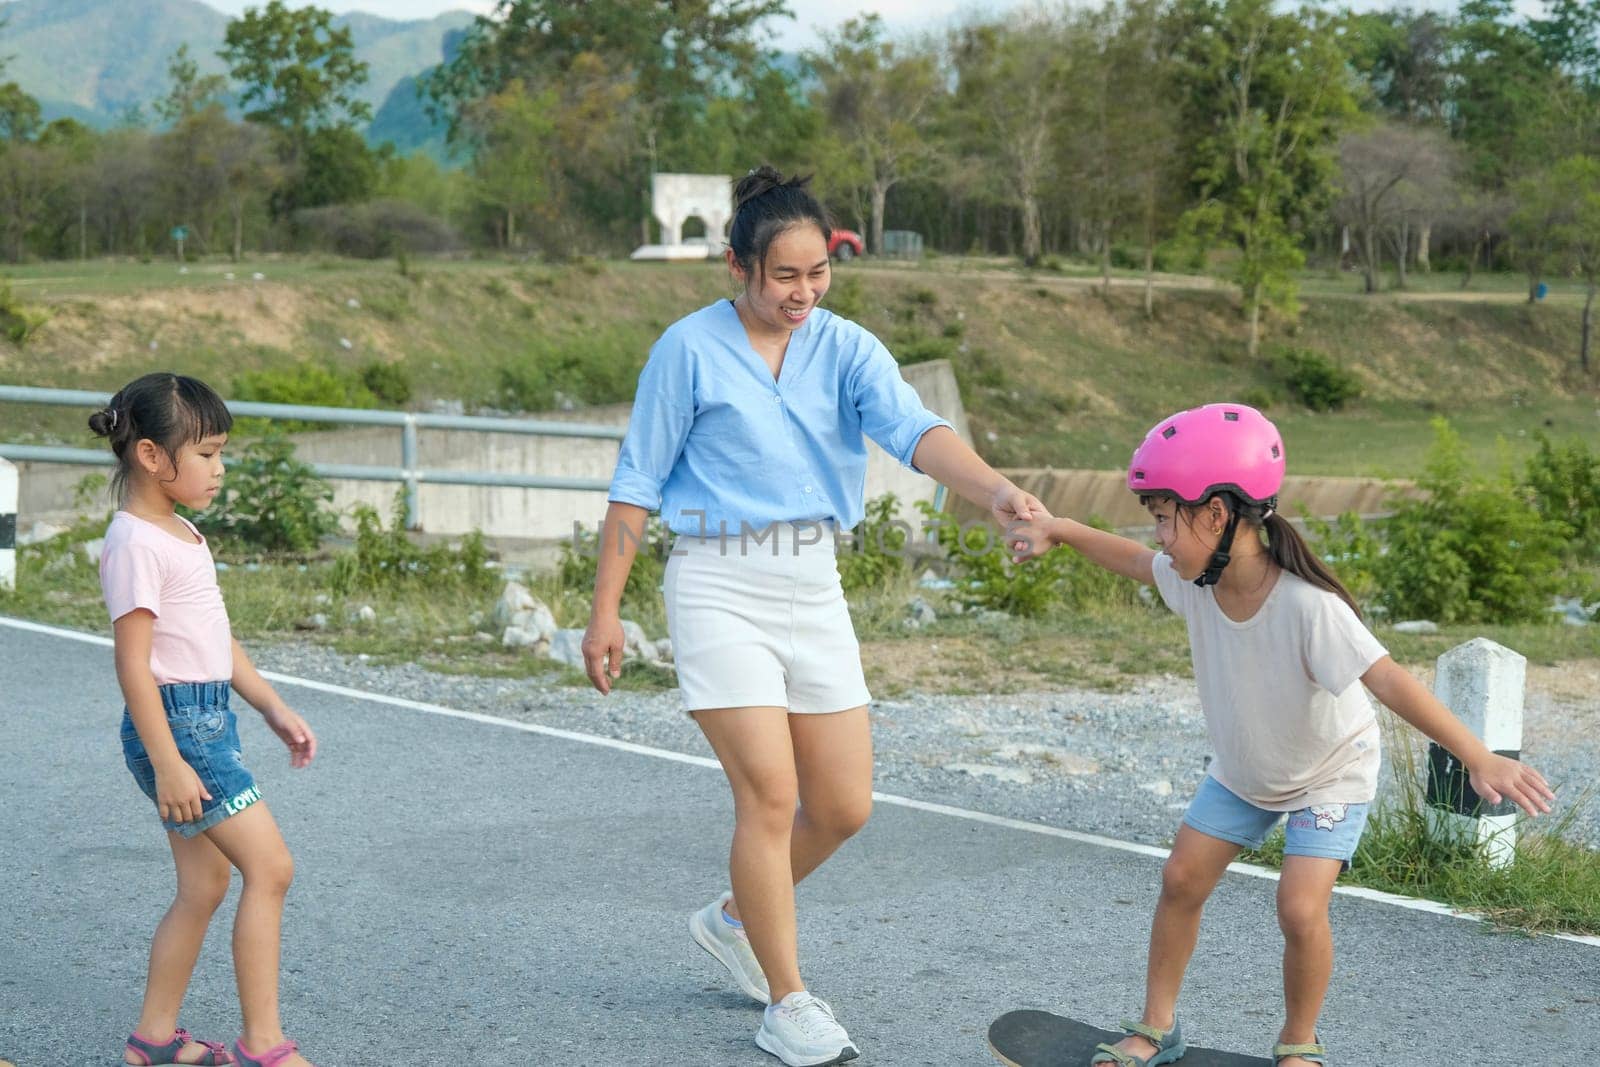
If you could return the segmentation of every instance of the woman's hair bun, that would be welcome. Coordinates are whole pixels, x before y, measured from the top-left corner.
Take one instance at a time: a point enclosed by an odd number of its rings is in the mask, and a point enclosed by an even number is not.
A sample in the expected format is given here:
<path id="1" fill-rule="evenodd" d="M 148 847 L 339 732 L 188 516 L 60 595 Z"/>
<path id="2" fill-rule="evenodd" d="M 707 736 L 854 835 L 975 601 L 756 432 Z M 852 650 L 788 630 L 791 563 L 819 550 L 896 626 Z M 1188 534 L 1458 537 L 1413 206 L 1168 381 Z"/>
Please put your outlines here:
<path id="1" fill-rule="evenodd" d="M 786 179 L 782 173 L 769 164 L 763 164 L 753 169 L 737 182 L 734 189 L 735 211 L 742 207 L 748 202 L 776 188 L 789 187 L 803 190 L 810 178 L 797 176 Z"/>

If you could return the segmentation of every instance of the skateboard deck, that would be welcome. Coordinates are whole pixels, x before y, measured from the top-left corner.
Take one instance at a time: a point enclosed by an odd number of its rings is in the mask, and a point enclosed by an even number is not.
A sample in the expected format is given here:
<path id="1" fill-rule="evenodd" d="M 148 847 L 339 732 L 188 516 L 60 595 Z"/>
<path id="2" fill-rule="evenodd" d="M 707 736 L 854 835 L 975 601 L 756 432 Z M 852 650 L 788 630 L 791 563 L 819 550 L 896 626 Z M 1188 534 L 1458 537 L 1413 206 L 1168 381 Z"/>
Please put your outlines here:
<path id="1" fill-rule="evenodd" d="M 1012 1067 L 1087 1067 L 1097 1045 L 1103 1043 L 1114 1044 L 1124 1036 L 1121 1031 L 1106 1030 L 1041 1010 L 1019 1010 L 1005 1013 L 990 1024 L 987 1040 L 991 1051 L 999 1061 Z M 1176 1067 L 1272 1067 L 1271 1059 L 1191 1046 Z"/>

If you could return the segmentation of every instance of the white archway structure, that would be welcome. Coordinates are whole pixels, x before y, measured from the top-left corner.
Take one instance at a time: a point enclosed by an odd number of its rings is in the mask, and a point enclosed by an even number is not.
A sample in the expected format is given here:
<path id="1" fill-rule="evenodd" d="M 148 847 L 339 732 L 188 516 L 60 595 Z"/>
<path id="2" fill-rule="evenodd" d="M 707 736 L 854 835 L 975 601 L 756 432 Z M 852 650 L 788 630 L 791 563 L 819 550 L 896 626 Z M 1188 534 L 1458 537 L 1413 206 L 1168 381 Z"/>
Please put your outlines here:
<path id="1" fill-rule="evenodd" d="M 732 179 L 726 175 L 658 173 L 652 179 L 652 213 L 661 226 L 661 244 L 641 246 L 633 252 L 632 259 L 701 259 L 719 254 L 732 217 Z M 684 221 L 696 215 L 705 222 L 706 236 L 686 244 L 682 235 Z"/>

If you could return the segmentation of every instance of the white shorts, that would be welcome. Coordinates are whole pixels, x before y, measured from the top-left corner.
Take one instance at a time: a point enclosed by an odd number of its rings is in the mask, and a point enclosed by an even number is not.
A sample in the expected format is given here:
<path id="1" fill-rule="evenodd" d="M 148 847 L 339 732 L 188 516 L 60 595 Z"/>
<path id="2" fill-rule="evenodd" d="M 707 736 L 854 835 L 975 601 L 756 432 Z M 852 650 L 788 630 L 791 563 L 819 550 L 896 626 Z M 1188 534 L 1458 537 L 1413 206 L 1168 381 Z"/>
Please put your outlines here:
<path id="1" fill-rule="evenodd" d="M 760 544 L 731 535 L 726 539 L 679 536 L 666 566 L 663 590 L 676 669 L 686 711 L 737 707 L 772 706 L 803 714 L 833 713 L 865 705 L 870 701 L 853 626 L 840 583 L 831 528 L 817 529 L 817 524 L 779 525 Z"/>

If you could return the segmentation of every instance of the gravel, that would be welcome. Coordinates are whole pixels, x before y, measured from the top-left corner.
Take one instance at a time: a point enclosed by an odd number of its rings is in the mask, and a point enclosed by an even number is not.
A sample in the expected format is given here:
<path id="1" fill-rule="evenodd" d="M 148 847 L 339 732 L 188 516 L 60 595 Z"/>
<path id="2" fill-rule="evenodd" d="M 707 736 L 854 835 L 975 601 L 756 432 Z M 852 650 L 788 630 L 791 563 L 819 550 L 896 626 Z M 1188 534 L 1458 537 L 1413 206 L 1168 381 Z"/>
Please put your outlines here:
<path id="1" fill-rule="evenodd" d="M 1125 692 L 1068 689 L 1030 694 L 912 696 L 875 702 L 872 707 L 877 790 L 1152 845 L 1169 845 L 1183 810 L 1203 776 L 1208 752 L 1204 723 L 1192 681 L 1168 676 L 1148 678 Z M 586 687 L 559 685 L 544 677 L 513 679 L 439 674 L 414 665 L 381 665 L 312 644 L 297 642 L 254 647 L 251 654 L 263 669 L 525 722 L 590 733 L 690 754 L 712 755 L 699 730 L 681 711 L 677 691 L 598 693 Z M 1587 794 L 1600 761 L 1600 696 L 1554 696 L 1535 692 L 1529 695 L 1525 721 L 1524 754 L 1559 790 L 1558 818 L 1573 804 L 1569 838 L 1600 849 L 1600 803 Z"/>

